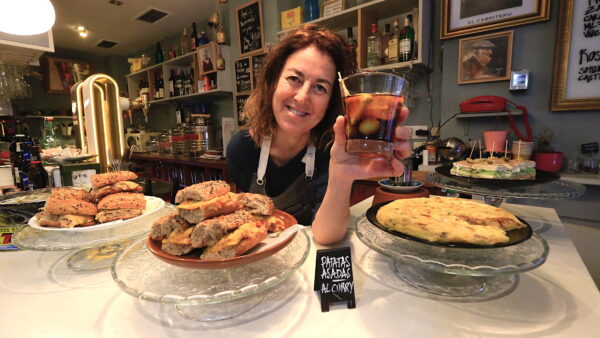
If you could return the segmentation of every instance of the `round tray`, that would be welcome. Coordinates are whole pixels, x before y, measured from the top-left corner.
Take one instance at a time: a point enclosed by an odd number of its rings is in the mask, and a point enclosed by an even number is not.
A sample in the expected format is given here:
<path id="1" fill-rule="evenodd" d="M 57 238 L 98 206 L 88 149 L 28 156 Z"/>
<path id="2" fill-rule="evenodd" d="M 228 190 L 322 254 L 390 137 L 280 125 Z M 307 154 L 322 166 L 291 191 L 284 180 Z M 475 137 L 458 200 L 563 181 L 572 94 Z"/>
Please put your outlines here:
<path id="1" fill-rule="evenodd" d="M 425 177 L 429 182 L 440 187 L 458 192 L 505 198 L 509 197 L 516 198 L 526 198 L 555 200 L 576 198 L 581 196 L 585 191 L 585 187 L 578 183 L 561 180 L 557 180 L 542 184 L 517 187 L 485 187 L 462 182 L 450 178 L 435 172 L 431 172 Z"/>
<path id="2" fill-rule="evenodd" d="M 275 286 L 289 278 L 304 262 L 308 255 L 310 247 L 310 239 L 303 228 L 297 234 L 292 242 L 284 248 L 271 256 L 257 262 L 232 268 L 205 270 L 190 269 L 176 266 L 166 263 L 158 259 L 148 250 L 146 238 L 140 239 L 120 253 L 114 261 L 111 268 L 113 278 L 122 290 L 133 296 L 146 301 L 184 305 L 197 305 L 227 302 L 253 295 Z"/>
<path id="3" fill-rule="evenodd" d="M 561 177 L 558 174 L 539 170 L 536 170 L 536 175 L 535 179 L 529 180 L 511 180 L 491 179 L 467 177 L 454 175 L 451 174 L 452 165 L 446 165 L 448 166 L 435 167 L 436 172 L 453 180 L 466 184 L 492 188 L 501 188 L 522 187 L 546 183 L 557 180 Z"/>
<path id="4" fill-rule="evenodd" d="M 370 207 L 365 214 L 369 222 L 380 229 L 395 236 L 408 240 L 426 244 L 445 247 L 462 248 L 472 248 L 487 249 L 503 247 L 515 245 L 529 239 L 532 235 L 533 231 L 529 224 L 522 219 L 518 219 L 527 226 L 526 227 L 505 232 L 509 239 L 508 242 L 491 245 L 479 245 L 466 243 L 448 242 L 432 242 L 422 239 L 390 229 L 379 223 L 376 217 L 378 210 L 383 206 L 391 202 L 391 201 L 381 203 Z"/>
<path id="5" fill-rule="evenodd" d="M 549 252 L 548 243 L 536 233 L 528 240 L 516 245 L 498 248 L 475 249 L 471 248 L 457 248 L 437 246 L 405 239 L 391 234 L 374 225 L 363 215 L 357 221 L 356 235 L 367 246 L 373 250 L 398 261 L 414 265 L 438 272 L 457 275 L 476 276 L 493 276 L 523 272 L 536 268 L 545 262 Z"/>
<path id="6" fill-rule="evenodd" d="M 67 231 L 48 231 L 48 229 L 39 229 L 28 226 L 23 227 L 13 234 L 12 238 L 13 244 L 23 249 L 45 251 L 57 251 L 90 248 L 112 242 L 116 242 L 141 235 L 149 231 L 152 225 L 152 221 L 156 218 L 169 214 L 175 210 L 173 206 L 164 207 L 164 201 L 156 197 L 146 196 L 147 206 L 154 208 L 152 211 L 132 219 L 122 221 L 112 226 L 106 227 L 91 227 L 67 229 Z"/>

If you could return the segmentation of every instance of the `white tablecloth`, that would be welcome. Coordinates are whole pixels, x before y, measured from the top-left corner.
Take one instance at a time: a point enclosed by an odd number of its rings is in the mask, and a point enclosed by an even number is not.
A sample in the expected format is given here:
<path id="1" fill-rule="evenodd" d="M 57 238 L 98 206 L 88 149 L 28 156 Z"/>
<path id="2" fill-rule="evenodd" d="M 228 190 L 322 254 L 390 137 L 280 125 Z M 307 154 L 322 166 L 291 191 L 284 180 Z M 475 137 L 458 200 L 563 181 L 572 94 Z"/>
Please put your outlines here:
<path id="1" fill-rule="evenodd" d="M 344 337 L 468 337 L 475 336 L 600 337 L 600 295 L 553 209 L 506 204 L 504 207 L 529 220 L 534 227 L 542 227 L 540 234 L 549 242 L 550 252 L 547 262 L 537 269 L 521 274 L 518 286 L 509 294 L 497 299 L 480 302 L 463 302 L 441 301 L 394 290 L 366 275 L 354 264 L 357 308 L 348 310 L 344 305 L 334 305 L 328 313 L 321 313 L 318 296 L 312 291 L 315 267 L 315 251 L 318 246 L 313 244 L 308 260 L 299 271 L 253 310 L 237 318 L 211 323 L 196 322 L 180 316 L 173 307 L 141 301 L 121 291 L 113 280 L 109 270 L 94 272 L 75 272 L 68 269 L 65 263 L 71 252 L 47 252 L 25 251 L 0 253 L 0 297 L 3 309 L 1 336 L 6 337 L 235 337 L 321 337 L 326 335 Z M 353 215 L 361 215 L 371 203 L 369 199 L 351 208 Z M 366 249 L 355 236 L 348 237 L 354 251 Z"/>

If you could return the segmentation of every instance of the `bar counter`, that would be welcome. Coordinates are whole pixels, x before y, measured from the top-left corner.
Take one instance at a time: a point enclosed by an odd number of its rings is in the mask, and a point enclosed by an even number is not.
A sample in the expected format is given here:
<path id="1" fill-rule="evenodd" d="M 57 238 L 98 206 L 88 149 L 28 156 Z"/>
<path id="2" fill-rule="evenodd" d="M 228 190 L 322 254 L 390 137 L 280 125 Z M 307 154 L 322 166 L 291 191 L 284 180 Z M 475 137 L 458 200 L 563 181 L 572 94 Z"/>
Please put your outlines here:
<path id="1" fill-rule="evenodd" d="M 313 290 L 316 250 L 321 247 L 313 242 L 308 258 L 301 268 L 286 281 L 271 291 L 257 307 L 236 318 L 209 323 L 190 320 L 180 315 L 173 306 L 139 300 L 121 291 L 112 278 L 110 270 L 91 272 L 73 272 L 64 263 L 70 252 L 50 252 L 22 251 L 3 253 L 0 263 L 0 285 L 3 309 L 2 336 L 7 337 L 196 337 L 200 336 L 225 337 L 469 337 L 477 336 L 562 337 L 598 337 L 600 318 L 600 295 L 554 209 L 508 204 L 503 204 L 504 208 L 541 227 L 538 233 L 549 243 L 550 251 L 547 261 L 536 269 L 519 274 L 519 284 L 508 294 L 497 298 L 474 302 L 439 300 L 409 292 L 398 291 L 382 284 L 364 273 L 357 262 L 360 256 L 369 250 L 355 235 L 349 232 L 343 242 L 335 246 L 350 246 L 352 250 L 356 303 L 356 309 L 349 309 L 343 304 L 333 305 L 329 312 L 322 313 L 318 296 Z M 371 203 L 371 197 L 350 208 L 354 219 L 364 213 Z"/>

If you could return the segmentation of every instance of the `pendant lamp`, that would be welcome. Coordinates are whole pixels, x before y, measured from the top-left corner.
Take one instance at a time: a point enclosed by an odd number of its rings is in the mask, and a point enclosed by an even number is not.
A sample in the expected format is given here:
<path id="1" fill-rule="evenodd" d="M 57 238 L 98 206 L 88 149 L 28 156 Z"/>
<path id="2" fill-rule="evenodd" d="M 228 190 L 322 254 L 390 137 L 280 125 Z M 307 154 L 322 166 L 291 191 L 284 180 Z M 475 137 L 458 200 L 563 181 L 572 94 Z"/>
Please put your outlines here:
<path id="1" fill-rule="evenodd" d="M 51 29 L 55 21 L 55 11 L 52 3 L 48 0 L 18 0 L 14 1 L 4 0 L 0 0 L 0 31 L 15 35 L 34 35 L 44 33 Z"/>

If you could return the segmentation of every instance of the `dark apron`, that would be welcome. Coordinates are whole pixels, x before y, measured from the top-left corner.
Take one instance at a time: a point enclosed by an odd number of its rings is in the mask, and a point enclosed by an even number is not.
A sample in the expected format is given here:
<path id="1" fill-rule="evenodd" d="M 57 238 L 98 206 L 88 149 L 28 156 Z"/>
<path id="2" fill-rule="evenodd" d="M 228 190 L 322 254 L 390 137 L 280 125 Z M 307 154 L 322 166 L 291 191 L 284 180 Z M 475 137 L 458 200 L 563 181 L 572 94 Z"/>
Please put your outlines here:
<path id="1" fill-rule="evenodd" d="M 314 185 L 312 180 L 312 176 L 314 172 L 314 160 L 315 152 L 314 145 L 311 144 L 303 160 L 306 164 L 305 170 L 305 174 L 300 174 L 288 188 L 282 193 L 272 199 L 276 208 L 286 212 L 294 216 L 299 223 L 305 225 L 311 225 L 313 218 L 313 209 L 315 205 L 314 190 Z M 266 182 L 264 176 L 268 159 L 268 153 L 270 149 L 270 139 L 266 139 L 261 146 L 261 153 L 258 171 L 254 173 L 249 192 L 266 195 Z"/>

